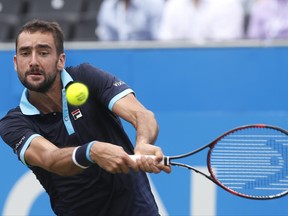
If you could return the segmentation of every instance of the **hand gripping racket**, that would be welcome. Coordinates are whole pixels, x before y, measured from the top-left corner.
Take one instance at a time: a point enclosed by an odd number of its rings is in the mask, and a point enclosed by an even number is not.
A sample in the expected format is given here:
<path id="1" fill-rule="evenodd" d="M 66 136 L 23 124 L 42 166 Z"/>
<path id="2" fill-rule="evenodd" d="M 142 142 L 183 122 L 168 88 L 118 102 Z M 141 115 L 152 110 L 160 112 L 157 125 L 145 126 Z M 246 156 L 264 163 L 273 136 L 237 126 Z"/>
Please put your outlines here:
<path id="1" fill-rule="evenodd" d="M 172 156 L 164 156 L 162 163 L 168 166 L 177 166 L 187 168 L 201 174 L 227 191 L 231 193 L 245 198 L 256 199 L 272 199 L 282 197 L 288 193 L 288 132 L 283 129 L 273 126 L 261 124 L 238 127 L 225 133 L 210 143 L 200 148 L 182 155 Z M 205 149 L 209 148 L 207 159 L 207 165 L 210 176 L 185 163 L 173 162 L 175 160 L 191 156 Z M 141 155 L 132 155 L 131 157 L 136 160 Z M 146 156 L 150 158 L 155 156 Z"/>

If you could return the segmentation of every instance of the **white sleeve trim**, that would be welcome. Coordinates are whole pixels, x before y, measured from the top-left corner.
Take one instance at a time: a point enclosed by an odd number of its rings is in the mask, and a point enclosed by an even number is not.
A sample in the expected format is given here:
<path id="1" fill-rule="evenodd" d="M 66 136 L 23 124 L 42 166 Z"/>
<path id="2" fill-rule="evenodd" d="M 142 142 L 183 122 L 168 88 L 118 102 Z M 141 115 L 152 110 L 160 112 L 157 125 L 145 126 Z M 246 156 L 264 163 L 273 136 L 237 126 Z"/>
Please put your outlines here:
<path id="1" fill-rule="evenodd" d="M 27 166 L 28 166 L 28 165 L 25 160 L 25 153 L 28 148 L 29 147 L 32 140 L 36 137 L 41 136 L 38 134 L 33 134 L 33 135 L 29 137 L 22 148 L 20 152 L 20 158 L 21 162 Z"/>
<path id="2" fill-rule="evenodd" d="M 130 93 L 131 93 L 135 92 L 131 89 L 127 89 L 125 90 L 113 97 L 109 103 L 108 107 L 111 112 L 114 105 L 117 101 Z"/>

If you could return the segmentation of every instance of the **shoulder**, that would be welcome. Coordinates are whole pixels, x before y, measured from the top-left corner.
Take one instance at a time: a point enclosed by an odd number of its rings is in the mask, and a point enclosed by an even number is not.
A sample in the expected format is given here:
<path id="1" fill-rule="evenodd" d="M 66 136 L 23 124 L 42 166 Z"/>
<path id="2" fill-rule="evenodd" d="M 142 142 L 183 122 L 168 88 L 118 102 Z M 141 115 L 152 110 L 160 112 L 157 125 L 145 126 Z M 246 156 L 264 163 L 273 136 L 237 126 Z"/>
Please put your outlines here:
<path id="1" fill-rule="evenodd" d="M 22 112 L 21 111 L 20 107 L 18 105 L 16 108 L 10 109 L 7 113 L 0 121 L 1 122 L 5 119 L 9 117 L 18 116 L 16 117 L 23 116 L 24 116 Z"/>
<path id="2" fill-rule="evenodd" d="M 95 71 L 100 70 L 96 67 L 91 65 L 92 64 L 87 63 L 84 63 L 80 64 L 76 66 L 70 66 L 65 68 L 67 72 L 72 73 L 79 72 L 84 70 L 85 71 Z"/>
<path id="3" fill-rule="evenodd" d="M 96 67 L 92 66 L 92 65 L 87 63 L 83 63 L 75 67 L 69 67 L 65 70 L 69 73 L 72 78 L 74 82 L 81 82 L 85 84 L 91 88 L 97 89 L 98 90 L 106 87 L 114 82 L 114 81 L 118 79 L 112 74 Z"/>
<path id="4" fill-rule="evenodd" d="M 20 107 L 18 105 L 17 107 L 12 109 L 8 111 L 6 115 L 4 115 L 2 119 L 0 121 L 0 131 L 1 129 L 1 128 L 5 122 L 9 121 L 10 123 L 12 120 L 14 124 L 16 121 L 21 122 L 23 122 L 26 117 L 21 111 Z"/>
<path id="5" fill-rule="evenodd" d="M 84 78 L 88 76 L 88 80 L 90 78 L 92 78 L 92 76 L 98 76 L 104 73 L 107 73 L 102 70 L 88 63 L 82 63 L 82 64 L 75 66 L 71 66 L 66 68 L 66 70 L 71 76 L 71 77 L 77 81 L 80 81 L 77 79 L 80 79 Z"/>
<path id="6" fill-rule="evenodd" d="M 26 122 L 26 118 L 24 114 L 21 111 L 19 106 L 16 107 L 16 108 L 9 110 L 5 116 L 0 120 L 0 134 L 4 133 L 6 131 L 10 129 L 8 128 L 14 128 L 14 126 L 22 124 L 26 124 L 23 122 Z"/>

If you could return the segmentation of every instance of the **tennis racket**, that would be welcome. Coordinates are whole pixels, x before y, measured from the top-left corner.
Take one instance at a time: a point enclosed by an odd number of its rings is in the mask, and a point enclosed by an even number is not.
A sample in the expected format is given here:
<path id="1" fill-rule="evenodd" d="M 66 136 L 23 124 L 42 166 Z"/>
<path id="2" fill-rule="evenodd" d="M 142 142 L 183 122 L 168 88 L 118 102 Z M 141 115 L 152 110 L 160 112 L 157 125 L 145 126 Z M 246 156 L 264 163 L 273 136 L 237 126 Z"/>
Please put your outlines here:
<path id="1" fill-rule="evenodd" d="M 182 155 L 172 156 L 164 156 L 162 163 L 168 166 L 176 166 L 183 167 L 196 172 L 204 176 L 227 191 L 235 195 L 246 198 L 255 199 L 272 199 L 282 197 L 288 193 L 288 132 L 278 127 L 261 124 L 242 126 L 231 130 L 225 133 L 210 143 L 200 148 Z M 208 147 L 207 164 L 208 170 L 210 174 L 208 175 L 185 163 L 175 161 L 198 153 Z M 142 156 L 138 155 L 132 155 L 131 158 L 135 160 Z"/>

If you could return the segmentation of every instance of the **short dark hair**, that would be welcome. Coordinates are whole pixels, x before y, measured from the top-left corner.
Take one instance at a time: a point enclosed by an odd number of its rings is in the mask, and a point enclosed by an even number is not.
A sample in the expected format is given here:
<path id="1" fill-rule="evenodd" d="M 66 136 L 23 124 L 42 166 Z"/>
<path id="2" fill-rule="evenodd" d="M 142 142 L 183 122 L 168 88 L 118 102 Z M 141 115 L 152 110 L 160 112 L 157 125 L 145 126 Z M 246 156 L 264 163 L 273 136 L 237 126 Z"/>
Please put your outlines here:
<path id="1" fill-rule="evenodd" d="M 53 22 L 42 20 L 35 19 L 33 20 L 28 22 L 22 26 L 18 32 L 16 39 L 16 51 L 17 53 L 17 48 L 19 35 L 23 32 L 27 32 L 34 33 L 39 31 L 43 33 L 46 32 L 51 32 L 55 41 L 56 50 L 58 55 L 59 55 L 62 53 L 64 53 L 64 35 L 63 31 L 60 26 L 57 22 Z"/>

